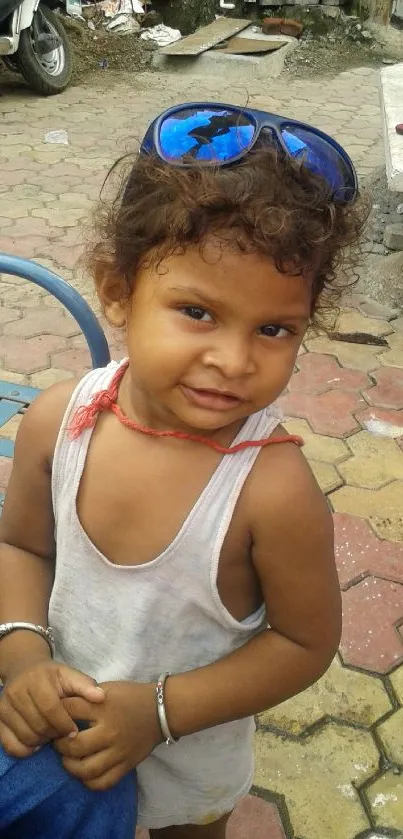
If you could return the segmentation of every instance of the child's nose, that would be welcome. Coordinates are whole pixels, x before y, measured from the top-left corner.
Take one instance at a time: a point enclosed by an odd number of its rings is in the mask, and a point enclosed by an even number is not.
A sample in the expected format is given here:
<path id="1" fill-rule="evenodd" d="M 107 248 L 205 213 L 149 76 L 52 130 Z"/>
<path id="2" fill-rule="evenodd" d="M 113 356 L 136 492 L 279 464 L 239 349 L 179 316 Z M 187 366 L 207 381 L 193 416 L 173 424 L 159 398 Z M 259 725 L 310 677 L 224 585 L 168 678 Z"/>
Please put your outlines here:
<path id="1" fill-rule="evenodd" d="M 213 366 L 219 369 L 224 376 L 229 379 L 236 379 L 253 373 L 255 369 L 255 365 L 252 353 L 251 342 L 245 338 L 238 336 L 232 336 L 226 335 L 223 339 L 208 351 L 205 355 L 204 361 L 207 366 Z"/>

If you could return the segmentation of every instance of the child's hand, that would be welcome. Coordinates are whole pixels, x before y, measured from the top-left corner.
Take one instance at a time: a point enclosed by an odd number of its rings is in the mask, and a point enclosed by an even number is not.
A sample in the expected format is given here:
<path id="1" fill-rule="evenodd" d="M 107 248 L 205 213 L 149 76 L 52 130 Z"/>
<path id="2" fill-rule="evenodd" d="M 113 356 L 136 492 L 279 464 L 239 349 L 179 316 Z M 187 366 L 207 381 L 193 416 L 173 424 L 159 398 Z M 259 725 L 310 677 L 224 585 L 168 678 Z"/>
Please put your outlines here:
<path id="1" fill-rule="evenodd" d="M 92 790 L 105 790 L 116 785 L 122 777 L 148 756 L 155 746 L 162 741 L 156 708 L 155 685 L 122 681 L 120 682 L 107 682 L 102 684 L 106 697 L 102 705 L 95 706 L 80 698 L 63 699 L 63 706 L 70 716 L 78 720 L 88 720 L 91 727 L 79 733 L 74 740 L 65 737 L 55 742 L 54 747 L 63 757 L 63 766 Z"/>
<path id="2" fill-rule="evenodd" d="M 77 726 L 61 701 L 63 697 L 79 696 L 91 703 L 101 703 L 104 699 L 104 692 L 96 684 L 92 678 L 77 670 L 50 660 L 46 660 L 19 672 L 9 680 L 0 696 L 0 743 L 9 755 L 17 757 L 26 757 L 32 754 L 35 748 L 61 736 L 67 736 L 78 731 Z"/>

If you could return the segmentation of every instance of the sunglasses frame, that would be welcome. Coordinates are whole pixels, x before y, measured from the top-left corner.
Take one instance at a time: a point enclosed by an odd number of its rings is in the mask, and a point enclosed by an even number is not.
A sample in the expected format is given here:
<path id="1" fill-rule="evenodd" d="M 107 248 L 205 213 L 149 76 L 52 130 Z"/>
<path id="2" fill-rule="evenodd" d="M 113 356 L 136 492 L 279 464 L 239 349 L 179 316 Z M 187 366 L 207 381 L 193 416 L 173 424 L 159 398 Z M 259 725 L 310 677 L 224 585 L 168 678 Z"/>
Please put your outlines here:
<path id="1" fill-rule="evenodd" d="M 349 203 L 357 198 L 358 190 L 358 179 L 352 160 L 342 146 L 328 134 L 306 123 L 268 112 L 216 102 L 207 101 L 183 103 L 169 108 L 152 121 L 147 130 L 140 147 L 140 154 L 149 154 L 156 153 L 165 163 L 182 168 L 188 168 L 195 165 L 194 161 L 190 163 L 168 159 L 163 153 L 160 142 L 160 131 L 162 123 L 167 119 L 182 111 L 189 109 L 227 109 L 236 114 L 241 114 L 247 116 L 255 127 L 255 134 L 250 145 L 228 161 L 214 161 L 214 163 L 203 162 L 203 165 L 229 166 L 234 165 L 246 156 L 254 147 L 260 136 L 262 129 L 268 128 L 274 131 L 277 141 L 285 154 L 292 157 L 282 137 L 281 130 L 296 128 L 301 128 L 326 142 L 337 152 L 347 168 L 350 176 L 344 187 L 353 190 L 351 197 L 342 199 L 334 197 L 334 199 L 342 203 Z"/>

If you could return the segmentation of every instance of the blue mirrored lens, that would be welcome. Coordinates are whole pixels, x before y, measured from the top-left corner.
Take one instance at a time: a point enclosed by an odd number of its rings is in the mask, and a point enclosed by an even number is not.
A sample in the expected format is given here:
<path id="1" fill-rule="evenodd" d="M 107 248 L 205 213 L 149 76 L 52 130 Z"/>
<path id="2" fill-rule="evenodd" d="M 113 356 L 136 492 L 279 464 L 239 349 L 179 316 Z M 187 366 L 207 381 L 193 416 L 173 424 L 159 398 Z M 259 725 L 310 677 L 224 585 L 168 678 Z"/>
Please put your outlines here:
<path id="1" fill-rule="evenodd" d="M 192 161 L 211 162 L 225 162 L 235 158 L 250 147 L 255 135 L 255 125 L 249 116 L 229 109 L 209 107 L 192 108 L 182 109 L 176 113 L 165 118 L 160 126 L 159 139 L 161 151 L 167 161 L 191 163 Z"/>
<path id="2" fill-rule="evenodd" d="M 302 158 L 306 166 L 312 171 L 326 179 L 333 191 L 334 197 L 345 201 L 354 197 L 355 189 L 355 181 L 353 172 L 347 161 L 343 158 L 339 151 L 323 138 L 308 129 L 297 126 L 291 126 L 281 129 L 281 135 L 287 149 L 293 158 Z"/>

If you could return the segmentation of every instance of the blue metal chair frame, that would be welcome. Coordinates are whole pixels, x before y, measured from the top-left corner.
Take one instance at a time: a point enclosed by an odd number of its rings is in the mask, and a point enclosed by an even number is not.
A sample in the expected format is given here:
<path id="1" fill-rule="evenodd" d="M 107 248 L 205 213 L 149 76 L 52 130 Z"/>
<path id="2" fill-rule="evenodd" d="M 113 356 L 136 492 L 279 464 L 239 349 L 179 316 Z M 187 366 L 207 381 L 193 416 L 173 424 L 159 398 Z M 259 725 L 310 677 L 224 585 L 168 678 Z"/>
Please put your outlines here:
<path id="1" fill-rule="evenodd" d="M 33 261 L 15 256 L 0 253 L 0 273 L 20 277 L 32 282 L 46 290 L 60 301 L 75 319 L 82 331 L 87 342 L 91 356 L 93 367 L 102 367 L 110 362 L 110 354 L 108 344 L 103 331 L 96 317 L 86 302 L 76 290 L 60 277 L 46 268 Z M 1 380 L 1 369 L 0 371 L 0 427 L 30 404 L 40 391 L 35 388 L 13 384 Z M 12 457 L 14 449 L 12 441 L 0 437 L 0 456 Z M 0 508 L 2 500 L 0 493 Z"/>

